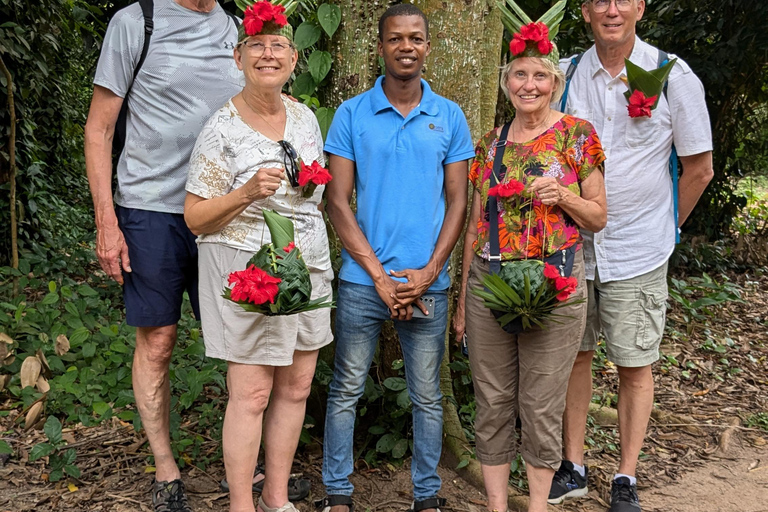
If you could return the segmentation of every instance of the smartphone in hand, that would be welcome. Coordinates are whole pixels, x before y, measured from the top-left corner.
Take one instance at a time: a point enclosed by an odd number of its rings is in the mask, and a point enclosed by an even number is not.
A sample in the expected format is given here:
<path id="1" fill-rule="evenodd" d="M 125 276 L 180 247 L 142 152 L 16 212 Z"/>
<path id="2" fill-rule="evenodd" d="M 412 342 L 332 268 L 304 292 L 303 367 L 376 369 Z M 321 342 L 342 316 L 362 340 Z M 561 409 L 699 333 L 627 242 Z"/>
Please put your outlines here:
<path id="1" fill-rule="evenodd" d="M 435 306 L 435 296 L 425 296 L 427 295 L 421 297 L 412 303 L 413 311 L 412 318 L 431 318 L 434 316 Z M 429 315 L 425 315 L 415 302 L 420 300 L 420 301 L 425 305 Z"/>

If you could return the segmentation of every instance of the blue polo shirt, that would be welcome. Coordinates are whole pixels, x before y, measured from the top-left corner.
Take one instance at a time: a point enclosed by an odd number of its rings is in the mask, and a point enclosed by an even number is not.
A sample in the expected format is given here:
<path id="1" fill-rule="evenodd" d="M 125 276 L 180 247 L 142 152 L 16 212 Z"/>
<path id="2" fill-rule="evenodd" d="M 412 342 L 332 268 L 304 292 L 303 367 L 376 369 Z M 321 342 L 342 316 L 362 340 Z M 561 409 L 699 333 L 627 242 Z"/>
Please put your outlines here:
<path id="1" fill-rule="evenodd" d="M 383 76 L 378 78 L 373 88 L 343 103 L 335 114 L 325 145 L 326 152 L 355 161 L 356 220 L 385 270 L 421 269 L 426 266 L 434 250 L 445 216 L 444 165 L 474 157 L 474 149 L 465 116 L 457 104 L 434 93 L 426 81 L 422 80 L 422 101 L 405 118 L 390 103 L 382 88 Z M 372 278 L 344 249 L 340 279 L 354 283 L 373 286 Z M 450 283 L 446 264 L 430 290 L 435 291 L 448 289 Z"/>

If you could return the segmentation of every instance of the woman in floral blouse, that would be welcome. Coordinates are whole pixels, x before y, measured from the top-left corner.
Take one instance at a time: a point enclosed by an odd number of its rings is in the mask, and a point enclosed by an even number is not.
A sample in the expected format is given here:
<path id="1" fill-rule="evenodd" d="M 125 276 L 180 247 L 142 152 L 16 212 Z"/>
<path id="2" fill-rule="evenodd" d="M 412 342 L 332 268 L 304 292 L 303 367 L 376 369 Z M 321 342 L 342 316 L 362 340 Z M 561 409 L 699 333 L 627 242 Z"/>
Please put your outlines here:
<path id="1" fill-rule="evenodd" d="M 529 511 L 544 511 L 552 478 L 561 461 L 562 416 L 565 405 L 568 378 L 584 332 L 588 304 L 583 301 L 558 309 L 558 322 L 546 320 L 544 329 L 530 329 L 515 335 L 504 332 L 481 298 L 467 292 L 472 289 L 483 289 L 482 280 L 490 272 L 490 221 L 498 224 L 500 260 L 542 259 L 568 248 L 576 249 L 572 273 L 578 283 L 573 299 L 586 298 L 583 257 L 580 245 L 580 228 L 598 232 L 606 224 L 607 212 L 603 175 L 604 155 L 596 132 L 589 122 L 552 110 L 549 106 L 561 97 L 565 80 L 554 56 L 537 51 L 545 45 L 513 57 L 501 72 L 501 87 L 516 111 L 505 141 L 499 141 L 501 127 L 493 129 L 479 140 L 469 178 L 474 188 L 470 220 L 465 239 L 461 295 L 453 324 L 459 336 L 466 332 L 477 405 L 476 428 L 476 455 L 482 466 L 490 510 L 506 511 L 509 466 L 516 456 L 515 423 L 519 414 L 522 424 L 522 456 L 526 463 L 531 498 Z M 493 175 L 494 156 L 505 146 L 498 181 Z M 492 218 L 488 206 L 489 195 L 497 197 L 497 217 Z"/>

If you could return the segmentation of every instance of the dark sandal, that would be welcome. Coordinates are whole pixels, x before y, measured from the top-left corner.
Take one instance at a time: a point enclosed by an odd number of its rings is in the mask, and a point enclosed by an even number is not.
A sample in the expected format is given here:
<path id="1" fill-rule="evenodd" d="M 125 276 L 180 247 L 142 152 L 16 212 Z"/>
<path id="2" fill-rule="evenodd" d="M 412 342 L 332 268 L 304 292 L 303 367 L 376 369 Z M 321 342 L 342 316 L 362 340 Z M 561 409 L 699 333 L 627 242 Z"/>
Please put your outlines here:
<path id="1" fill-rule="evenodd" d="M 329 495 L 324 498 L 315 502 L 315 506 L 319 509 L 321 508 L 323 512 L 330 512 L 332 506 L 344 505 L 348 507 L 348 512 L 354 512 L 354 504 L 351 496 L 341 495 Z"/>
<path id="2" fill-rule="evenodd" d="M 291 501 L 299 501 L 305 499 L 309 494 L 311 488 L 311 484 L 309 480 L 305 478 L 298 478 L 290 477 L 288 483 L 288 499 Z M 252 492 L 260 494 L 263 490 L 265 478 L 252 484 Z M 228 482 L 224 478 L 219 484 L 223 492 L 229 492 Z M 264 465 L 258 464 L 254 476 L 254 477 L 260 474 L 264 476 Z"/>
<path id="3" fill-rule="evenodd" d="M 413 501 L 411 508 L 406 512 L 419 512 L 423 510 L 430 509 L 435 509 L 440 512 L 440 507 L 446 506 L 446 499 L 439 497 L 434 497 L 419 501 Z"/>

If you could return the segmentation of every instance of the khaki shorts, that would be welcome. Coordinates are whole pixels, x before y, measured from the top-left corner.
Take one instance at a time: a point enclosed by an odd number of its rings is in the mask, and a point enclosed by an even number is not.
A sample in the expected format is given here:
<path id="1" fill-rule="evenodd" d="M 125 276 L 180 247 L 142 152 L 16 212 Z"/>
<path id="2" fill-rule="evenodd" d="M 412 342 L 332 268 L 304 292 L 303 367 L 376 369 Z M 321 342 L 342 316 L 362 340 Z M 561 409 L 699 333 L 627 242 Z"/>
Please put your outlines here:
<path id="1" fill-rule="evenodd" d="M 520 417 L 522 426 L 521 453 L 527 464 L 537 467 L 559 468 L 562 458 L 562 420 L 569 377 L 583 336 L 586 319 L 586 301 L 559 309 L 556 313 L 569 316 L 561 319 L 562 323 L 546 322 L 547 330 L 534 329 L 514 336 L 503 330 L 480 298 L 468 292 L 466 299 L 466 327 L 469 358 L 476 398 L 477 410 L 475 425 L 477 458 L 483 465 L 499 465 L 511 463 L 517 455 L 515 429 L 516 417 Z M 487 262 L 475 255 L 469 272 L 468 290 L 482 288 L 482 279 L 489 271 Z M 586 298 L 583 255 L 581 250 L 576 253 L 572 275 L 578 279 L 578 287 L 572 298 Z"/>
<path id="2" fill-rule="evenodd" d="M 236 249 L 215 243 L 201 243 L 199 247 L 199 292 L 202 325 L 207 356 L 239 363 L 272 366 L 288 366 L 292 364 L 294 351 L 315 351 L 333 341 L 330 325 L 330 307 L 286 316 L 269 316 L 245 311 L 237 304 L 222 297 L 222 291 L 228 286 L 228 277 L 231 272 L 244 269 L 253 253 Z M 312 299 L 327 295 L 331 301 L 333 270 L 329 269 L 322 271 L 310 271 L 312 286 Z"/>
<path id="3" fill-rule="evenodd" d="M 667 284 L 667 262 L 662 266 L 645 274 L 630 279 L 605 283 L 600 282 L 598 270 L 595 268 L 595 279 L 587 281 L 588 295 L 588 311 L 586 332 L 580 348 L 581 351 L 596 350 L 599 334 L 602 329 L 606 342 L 607 358 L 616 365 L 626 367 L 642 367 L 650 365 L 659 359 L 659 346 L 663 336 L 666 316 Z"/>

